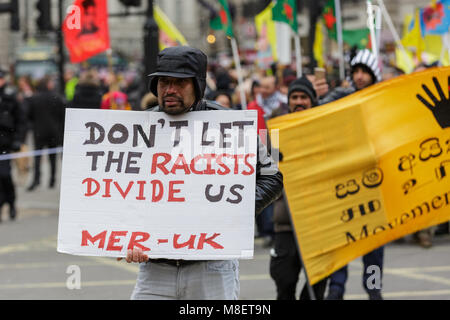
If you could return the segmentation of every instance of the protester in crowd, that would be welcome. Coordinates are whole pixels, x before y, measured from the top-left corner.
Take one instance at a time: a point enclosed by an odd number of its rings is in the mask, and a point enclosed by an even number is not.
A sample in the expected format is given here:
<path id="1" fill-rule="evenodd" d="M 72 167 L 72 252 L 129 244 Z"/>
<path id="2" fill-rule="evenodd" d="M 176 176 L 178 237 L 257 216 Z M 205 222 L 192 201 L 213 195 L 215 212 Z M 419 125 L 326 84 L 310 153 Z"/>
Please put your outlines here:
<path id="1" fill-rule="evenodd" d="M 27 125 L 27 131 L 30 127 L 30 124 L 28 122 L 29 102 L 29 99 L 33 96 L 34 92 L 34 88 L 32 80 L 30 76 L 22 76 L 18 78 L 17 83 L 18 92 L 17 97 L 18 102 L 22 105 L 22 108 L 25 113 Z"/>
<path id="2" fill-rule="evenodd" d="M 118 91 L 107 92 L 102 98 L 101 107 L 101 109 L 122 110 L 130 110 L 132 109 L 130 104 L 128 103 L 128 99 L 126 94 L 122 92 Z"/>
<path id="3" fill-rule="evenodd" d="M 64 91 L 65 93 L 65 97 L 67 101 L 71 101 L 74 97 L 75 93 L 75 89 L 77 84 L 79 80 L 74 70 L 70 68 L 69 68 L 65 71 L 64 76 L 65 86 Z"/>
<path id="4" fill-rule="evenodd" d="M 352 86 L 347 88 L 338 87 L 332 91 L 322 99 L 320 100 L 320 104 L 324 104 L 342 98 L 359 90 L 361 90 L 381 81 L 381 74 L 377 60 L 370 50 L 365 49 L 358 52 L 350 62 L 350 74 Z M 381 287 L 369 288 L 368 283 L 369 276 L 373 273 L 367 272 L 368 266 L 374 266 L 379 268 L 380 277 L 382 277 L 384 254 L 384 245 L 365 255 L 362 257 L 364 267 L 362 273 L 362 284 L 365 290 L 368 294 L 371 300 L 382 300 Z M 348 276 L 348 267 L 345 266 L 335 272 L 330 276 L 329 289 L 327 300 L 342 300 L 345 292 L 345 286 Z M 382 279 L 379 282 L 381 285 Z"/>
<path id="5" fill-rule="evenodd" d="M 272 112 L 279 107 L 283 103 L 287 103 L 287 99 L 286 96 L 282 94 L 279 90 L 279 82 L 276 76 L 267 76 L 262 78 L 260 82 L 261 84 L 261 95 L 262 101 L 258 101 L 258 105 L 263 109 L 264 113 L 264 117 L 266 120 L 270 119 Z"/>
<path id="6" fill-rule="evenodd" d="M 140 268 L 136 285 L 132 295 L 132 299 L 239 299 L 239 275 L 238 260 L 203 261 L 189 260 L 151 259 L 138 248 L 128 251 L 126 258 L 127 262 L 141 262 Z M 167 48 L 159 53 L 156 72 L 150 75 L 150 90 L 158 99 L 159 106 L 151 110 L 155 112 L 164 112 L 169 115 L 180 115 L 187 112 L 223 110 L 229 110 L 204 99 L 207 58 L 205 54 L 197 49 L 185 46 Z M 255 213 L 258 214 L 273 201 L 278 198 L 282 189 L 282 175 L 278 171 L 261 173 L 272 163 L 263 144 L 258 143 L 259 150 L 256 168 L 256 194 Z"/>
<path id="7" fill-rule="evenodd" d="M 141 101 L 140 105 L 142 110 L 145 110 L 150 109 L 158 105 L 158 100 L 156 96 L 153 93 L 149 92 L 146 94 L 145 94 Z"/>
<path id="8" fill-rule="evenodd" d="M 46 148 L 55 148 L 62 145 L 63 141 L 65 112 L 65 100 L 55 90 L 55 80 L 50 76 L 46 76 L 41 79 L 36 87 L 36 93 L 30 98 L 29 109 L 29 116 L 32 126 L 34 141 L 34 149 L 39 150 Z M 34 176 L 32 184 L 28 187 L 28 191 L 34 190 L 40 183 L 41 172 L 40 169 L 41 156 L 37 154 L 34 158 Z M 49 154 L 50 166 L 50 176 L 49 187 L 52 188 L 55 186 L 56 171 L 56 165 L 57 155 L 54 153 Z"/>
<path id="9" fill-rule="evenodd" d="M 73 99 L 68 105 L 72 108 L 80 108 L 99 109 L 102 101 L 102 94 L 100 86 L 100 80 L 97 73 L 94 69 L 83 71 L 78 82 L 75 89 L 75 93 Z"/>
<path id="10" fill-rule="evenodd" d="M 213 100 L 222 106 L 228 108 L 233 109 L 233 104 L 231 95 L 227 92 L 221 91 L 215 93 L 214 98 Z"/>
<path id="11" fill-rule="evenodd" d="M 130 71 L 125 73 L 124 78 L 124 87 L 123 92 L 127 95 L 129 106 L 130 104 L 131 110 L 138 110 L 140 109 L 141 91 L 139 79 L 136 74 L 135 72 Z"/>
<path id="12" fill-rule="evenodd" d="M 278 300 L 296 300 L 295 294 L 300 272 L 302 267 L 295 235 L 295 231 L 292 225 L 285 197 L 281 196 L 274 204 L 274 245 L 271 251 L 270 270 L 270 274 L 276 285 Z M 317 106 L 317 95 L 311 82 L 304 76 L 291 82 L 288 88 L 288 96 L 287 113 L 299 112 Z M 327 282 L 327 277 L 317 283 L 312 287 L 314 292 L 315 299 L 319 300 L 323 300 Z M 300 300 L 309 300 L 310 296 L 306 284 L 300 294 Z M 283 115 L 286 111 L 284 107 L 280 107 L 276 114 Z"/>
<path id="13" fill-rule="evenodd" d="M 252 99 L 248 102 L 247 107 L 248 110 L 256 110 L 257 112 L 258 121 L 257 128 L 258 132 L 263 140 L 264 142 L 265 137 L 264 130 L 268 130 L 267 129 L 264 116 L 265 114 L 264 110 L 262 108 L 261 84 L 261 83 L 257 79 L 252 82 L 250 94 Z"/>
<path id="14" fill-rule="evenodd" d="M 21 108 L 24 114 L 25 122 L 25 133 L 32 129 L 28 114 L 29 114 L 29 99 L 33 96 L 34 92 L 34 87 L 32 79 L 30 75 L 20 76 L 17 80 L 17 89 L 18 87 L 17 99 L 21 106 Z M 13 160 L 13 164 L 17 169 L 17 181 L 20 184 L 26 183 L 28 179 L 29 172 L 31 168 L 31 157 L 20 157 Z M 21 152 L 25 152 L 29 151 L 29 146 L 25 143 L 23 143 L 19 151 Z"/>
<path id="15" fill-rule="evenodd" d="M 7 85 L 7 71 L 0 69 L 0 154 L 8 154 L 12 152 L 19 151 L 21 146 L 25 140 L 26 127 L 25 114 L 17 100 L 16 93 L 11 87 Z M 9 159 L 0 160 L 0 222 L 3 204 L 9 204 L 9 216 L 11 220 L 15 220 L 17 213 L 15 203 L 16 197 L 15 188 L 11 172 L 11 163 Z"/>

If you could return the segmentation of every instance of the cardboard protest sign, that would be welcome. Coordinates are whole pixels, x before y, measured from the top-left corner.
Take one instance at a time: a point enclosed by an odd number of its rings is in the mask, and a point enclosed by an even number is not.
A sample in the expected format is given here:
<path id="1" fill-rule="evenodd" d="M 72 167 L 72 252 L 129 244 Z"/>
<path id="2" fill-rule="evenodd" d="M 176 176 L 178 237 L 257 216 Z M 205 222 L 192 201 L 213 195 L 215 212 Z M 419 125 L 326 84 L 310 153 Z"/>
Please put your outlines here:
<path id="1" fill-rule="evenodd" d="M 349 262 L 393 240 L 413 232 L 450 220 L 450 108 L 449 85 L 450 68 L 436 68 L 400 77 L 374 85 L 332 103 L 270 120 L 267 124 L 271 130 L 279 129 L 279 147 L 283 157 L 279 165 L 284 177 L 284 186 L 302 256 L 309 279 L 313 284 L 344 266 Z"/>
<path id="2" fill-rule="evenodd" d="M 153 112 L 80 109 L 67 109 L 65 127 L 57 251 L 77 255 L 126 256 L 127 249 L 135 247 L 141 248 L 152 258 L 166 258 L 196 260 L 217 259 L 252 258 L 253 252 L 255 202 L 255 177 L 257 154 L 256 111 L 208 111 L 190 112 L 180 116 L 169 116 L 162 112 Z"/>

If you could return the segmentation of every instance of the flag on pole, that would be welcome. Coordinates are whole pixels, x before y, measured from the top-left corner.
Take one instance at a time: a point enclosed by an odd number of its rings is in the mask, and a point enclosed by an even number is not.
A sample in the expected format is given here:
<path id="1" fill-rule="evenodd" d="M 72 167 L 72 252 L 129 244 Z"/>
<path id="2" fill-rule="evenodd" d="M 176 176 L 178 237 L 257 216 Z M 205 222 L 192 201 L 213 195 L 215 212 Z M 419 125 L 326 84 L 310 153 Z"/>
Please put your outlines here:
<path id="1" fill-rule="evenodd" d="M 367 28 L 363 28 L 359 29 L 342 29 L 342 36 L 343 42 L 347 43 L 351 47 L 356 46 L 360 49 L 369 48 L 371 47 L 370 38 L 370 30 Z M 329 0 L 325 5 L 322 14 L 322 23 L 324 24 L 330 38 L 334 40 L 337 40 L 336 12 L 335 8 L 335 4 L 334 0 Z"/>
<path id="2" fill-rule="evenodd" d="M 274 7 L 274 3 L 272 1 L 265 9 L 255 16 L 255 25 L 258 37 L 256 42 L 257 50 L 257 63 L 260 68 L 264 70 L 269 69 L 273 62 L 278 61 L 277 50 L 277 43 L 276 28 L 275 23 L 272 17 L 272 8 Z"/>
<path id="3" fill-rule="evenodd" d="M 154 5 L 154 17 L 159 29 L 159 45 L 160 51 L 167 47 L 170 47 L 183 45 L 187 45 L 187 42 L 183 35 L 170 20 L 166 15 L 159 7 L 160 6 Z"/>
<path id="4" fill-rule="evenodd" d="M 408 18 L 411 21 L 408 25 L 408 31 L 403 37 L 401 41 L 405 48 L 413 49 L 416 53 L 416 57 L 420 62 L 422 54 L 424 49 L 424 45 L 422 37 L 421 27 L 420 20 L 420 10 L 416 9 L 415 13 L 415 17 L 413 18 L 406 16 L 405 19 L 406 24 Z"/>
<path id="5" fill-rule="evenodd" d="M 449 32 L 450 22 L 450 0 L 442 0 L 420 9 L 420 22 L 422 33 L 422 35 L 433 34 L 437 34 L 441 35 Z"/>
<path id="6" fill-rule="evenodd" d="M 277 0 L 273 8 L 272 7 L 273 20 L 276 21 L 287 23 L 291 28 L 296 35 L 298 32 L 297 9 L 297 0 Z"/>
<path id="7" fill-rule="evenodd" d="M 105 51 L 110 48 L 110 44 L 107 5 L 106 0 L 75 0 L 72 7 L 74 10 L 66 16 L 63 22 L 62 29 L 66 46 L 69 52 L 70 60 L 73 63 L 79 63 L 84 61 L 93 56 Z"/>
<path id="8" fill-rule="evenodd" d="M 450 162 L 447 151 L 450 128 L 450 119 L 446 110 L 450 104 L 449 92 L 450 68 L 443 66 L 381 82 L 337 101 L 308 110 L 270 119 L 267 123 L 271 133 L 273 147 L 278 148 L 283 155 L 278 165 L 284 177 L 284 186 L 301 254 L 310 283 L 314 284 L 355 259 L 391 241 L 425 228 L 450 220 Z M 274 139 L 273 129 L 278 129 L 278 139 Z"/>
<path id="9" fill-rule="evenodd" d="M 370 34 L 370 30 L 367 28 L 364 28 L 360 29 L 343 30 L 343 41 L 349 45 L 350 47 L 357 46 L 359 50 L 360 49 L 371 48 Z"/>
<path id="10" fill-rule="evenodd" d="M 324 49 L 324 45 L 323 28 L 323 24 L 320 20 L 316 25 L 315 34 L 315 38 L 313 48 L 314 57 L 317 62 L 318 67 L 324 68 L 325 66 Z"/>
<path id="11" fill-rule="evenodd" d="M 223 30 L 227 36 L 232 37 L 230 38 L 234 37 L 232 26 L 232 21 L 227 1 L 225 0 L 218 0 L 220 5 L 219 14 L 215 18 L 210 21 L 210 27 L 215 30 Z"/>
<path id="12" fill-rule="evenodd" d="M 325 5 L 322 14 L 322 19 L 330 37 L 336 40 L 337 39 L 336 18 L 335 5 L 334 0 L 328 0 Z"/>

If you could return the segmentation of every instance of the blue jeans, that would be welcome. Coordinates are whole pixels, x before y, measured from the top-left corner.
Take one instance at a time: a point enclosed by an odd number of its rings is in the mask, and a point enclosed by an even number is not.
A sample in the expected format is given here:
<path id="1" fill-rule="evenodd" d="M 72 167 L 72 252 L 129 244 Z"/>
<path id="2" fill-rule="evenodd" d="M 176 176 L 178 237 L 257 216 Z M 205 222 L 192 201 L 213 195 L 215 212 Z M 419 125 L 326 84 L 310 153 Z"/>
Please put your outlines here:
<path id="1" fill-rule="evenodd" d="M 132 300 L 207 300 L 211 299 L 216 300 L 238 300 L 240 289 L 239 274 L 239 260 L 221 260 L 201 261 L 188 265 L 179 267 L 163 263 L 154 263 L 150 260 L 149 262 L 140 264 L 136 284 L 131 297 Z"/>
<path id="2" fill-rule="evenodd" d="M 364 267 L 362 277 L 362 284 L 366 292 L 369 293 L 377 290 L 381 292 L 381 289 L 369 289 L 367 284 L 370 277 L 373 273 L 367 271 L 369 266 L 373 265 L 379 267 L 380 272 L 380 276 L 382 277 L 383 264 L 384 256 L 384 245 L 370 252 L 363 256 L 363 263 Z M 330 291 L 335 290 L 343 295 L 345 292 L 345 284 L 347 280 L 348 276 L 348 267 L 347 265 L 334 272 L 330 277 L 330 282 L 329 287 Z M 380 282 L 381 284 L 381 278 Z"/>

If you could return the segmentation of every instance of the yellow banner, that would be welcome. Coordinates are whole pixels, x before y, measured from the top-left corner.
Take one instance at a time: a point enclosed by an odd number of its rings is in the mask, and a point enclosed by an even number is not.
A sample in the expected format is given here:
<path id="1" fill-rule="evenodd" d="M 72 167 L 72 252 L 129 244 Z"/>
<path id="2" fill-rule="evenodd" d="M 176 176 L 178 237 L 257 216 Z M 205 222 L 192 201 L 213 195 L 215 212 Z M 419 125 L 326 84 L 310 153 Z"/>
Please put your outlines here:
<path id="1" fill-rule="evenodd" d="M 280 151 L 283 157 L 279 167 L 284 176 L 284 187 L 306 271 L 312 285 L 353 260 L 393 240 L 418 230 L 450 220 L 450 133 L 449 66 L 403 76 L 377 84 L 329 104 L 268 120 L 269 130 L 278 129 Z"/>

